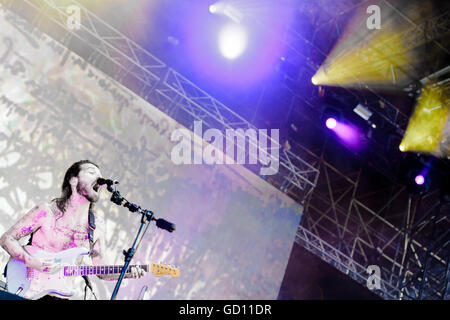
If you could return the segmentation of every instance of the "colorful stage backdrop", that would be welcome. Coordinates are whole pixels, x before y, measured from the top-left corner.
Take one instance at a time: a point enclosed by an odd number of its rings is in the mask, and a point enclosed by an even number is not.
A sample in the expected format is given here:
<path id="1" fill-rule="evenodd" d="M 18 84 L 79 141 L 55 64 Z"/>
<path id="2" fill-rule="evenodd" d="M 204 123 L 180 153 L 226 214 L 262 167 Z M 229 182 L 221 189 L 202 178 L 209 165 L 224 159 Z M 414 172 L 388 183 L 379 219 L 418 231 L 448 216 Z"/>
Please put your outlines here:
<path id="1" fill-rule="evenodd" d="M 159 110 L 100 72 L 19 17 L 0 7 L 0 234 L 4 233 L 18 218 L 37 203 L 48 201 L 59 194 L 63 175 L 70 164 L 81 159 L 90 159 L 100 165 L 103 175 L 120 181 L 119 190 L 127 199 L 155 212 L 157 216 L 174 222 L 178 228 L 173 234 L 151 226 L 141 244 L 133 262 L 161 261 L 179 266 L 181 273 L 179 278 L 147 276 L 138 280 L 124 280 L 117 299 L 137 299 L 144 285 L 148 288 L 145 299 L 276 299 L 284 274 L 302 212 L 301 206 L 240 165 L 174 165 L 169 157 L 175 142 L 170 142 L 170 134 L 181 126 Z M 107 262 L 111 264 L 123 263 L 122 250 L 131 247 L 141 217 L 109 202 L 110 194 L 105 190 L 97 206 L 97 214 L 105 220 Z M 98 299 L 109 299 L 115 284 L 93 278 Z M 2 269 L 8 258 L 7 252 L 0 248 L 0 263 Z M 79 279 L 80 289 L 76 298 L 83 298 L 82 279 Z"/>

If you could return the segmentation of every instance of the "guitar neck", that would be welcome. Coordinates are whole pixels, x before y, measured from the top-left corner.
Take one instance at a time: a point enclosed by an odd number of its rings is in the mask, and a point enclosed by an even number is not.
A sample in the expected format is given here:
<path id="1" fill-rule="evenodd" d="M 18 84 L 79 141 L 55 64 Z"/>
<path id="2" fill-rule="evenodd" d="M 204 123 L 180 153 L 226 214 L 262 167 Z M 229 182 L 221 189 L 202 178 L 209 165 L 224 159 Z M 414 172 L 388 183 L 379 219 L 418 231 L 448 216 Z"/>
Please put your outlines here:
<path id="1" fill-rule="evenodd" d="M 76 276 L 95 275 L 99 275 L 118 274 L 122 272 L 123 266 L 113 265 L 107 266 L 67 266 L 63 268 L 64 272 L 64 276 Z M 138 266 L 148 273 L 151 265 L 129 265 L 128 269 L 127 269 L 126 273 L 130 273 L 132 267 Z"/>

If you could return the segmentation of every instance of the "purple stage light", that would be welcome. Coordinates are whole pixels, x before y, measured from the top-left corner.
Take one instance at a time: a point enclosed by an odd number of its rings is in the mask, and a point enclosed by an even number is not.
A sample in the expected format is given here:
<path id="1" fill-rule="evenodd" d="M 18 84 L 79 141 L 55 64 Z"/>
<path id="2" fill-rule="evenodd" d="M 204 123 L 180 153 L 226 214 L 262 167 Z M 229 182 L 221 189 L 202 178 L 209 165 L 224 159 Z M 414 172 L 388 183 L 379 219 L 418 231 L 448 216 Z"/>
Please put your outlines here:
<path id="1" fill-rule="evenodd" d="M 325 123 L 327 128 L 332 129 L 336 128 L 337 124 L 337 122 L 335 118 L 328 118 Z"/>
<path id="2" fill-rule="evenodd" d="M 344 145 L 354 150 L 362 148 L 364 144 L 361 138 L 361 134 L 360 130 L 356 127 L 346 123 L 340 122 L 336 121 L 335 126 L 331 130 L 337 135 Z M 335 123 L 330 121 L 330 125 L 331 124 Z M 328 118 L 331 119 L 333 118 Z"/>
<path id="3" fill-rule="evenodd" d="M 423 185 L 425 181 L 425 177 L 422 175 L 420 174 L 416 176 L 415 179 L 415 183 L 418 185 Z"/>

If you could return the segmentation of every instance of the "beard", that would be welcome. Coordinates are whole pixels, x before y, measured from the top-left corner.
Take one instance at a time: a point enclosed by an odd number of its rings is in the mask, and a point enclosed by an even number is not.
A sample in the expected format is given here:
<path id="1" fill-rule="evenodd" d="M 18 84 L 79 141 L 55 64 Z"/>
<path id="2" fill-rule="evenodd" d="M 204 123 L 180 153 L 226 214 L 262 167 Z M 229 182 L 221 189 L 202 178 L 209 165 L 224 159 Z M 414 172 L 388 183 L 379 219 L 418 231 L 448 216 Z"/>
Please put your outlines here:
<path id="1" fill-rule="evenodd" d="M 98 201 L 99 199 L 99 194 L 94 192 L 92 189 L 91 193 L 86 186 L 85 184 L 78 183 L 76 189 L 78 194 L 79 194 L 86 198 L 89 202 L 94 203 Z"/>

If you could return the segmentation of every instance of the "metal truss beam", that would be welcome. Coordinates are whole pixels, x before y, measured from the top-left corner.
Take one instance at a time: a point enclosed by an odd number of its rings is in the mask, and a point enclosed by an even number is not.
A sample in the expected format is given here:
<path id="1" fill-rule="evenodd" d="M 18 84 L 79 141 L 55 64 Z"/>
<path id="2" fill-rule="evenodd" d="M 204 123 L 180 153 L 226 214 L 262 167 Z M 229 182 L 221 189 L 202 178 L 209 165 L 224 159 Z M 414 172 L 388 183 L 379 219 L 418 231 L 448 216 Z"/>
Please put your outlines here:
<path id="1" fill-rule="evenodd" d="M 316 157 L 320 159 L 320 180 L 306 204 L 304 216 L 297 235 L 297 242 L 364 285 L 367 274 L 362 266 L 355 275 L 354 265 L 366 266 L 374 263 L 381 267 L 382 278 L 390 284 L 377 291 L 382 298 L 411 299 L 443 299 L 445 288 L 449 286 L 445 277 L 445 267 L 448 262 L 448 255 L 444 244 L 438 244 L 436 240 L 425 236 L 425 230 L 431 227 L 435 220 L 436 205 L 430 205 L 429 209 L 425 209 L 410 196 L 404 186 L 396 184 L 396 189 L 392 188 L 391 197 L 382 199 L 386 204 L 379 209 L 372 209 L 372 205 L 361 193 L 361 182 L 366 178 L 363 172 L 349 172 L 343 173 L 321 157 Z M 314 72 L 319 68 L 308 56 L 303 53 L 305 46 L 309 46 L 318 54 L 326 58 L 325 52 L 293 28 L 289 28 L 284 40 L 294 61 L 303 61 Z M 396 128 L 398 133 L 403 133 L 407 126 L 409 117 L 362 83 L 361 88 L 374 94 L 390 108 L 393 113 L 387 114 L 380 110 L 374 110 L 382 118 Z M 441 14 L 432 25 L 446 25 L 442 21 L 446 16 Z M 297 96 L 308 105 L 314 107 L 304 96 Z M 411 40 L 424 42 L 425 38 L 420 39 L 410 36 Z M 407 33 L 417 33 L 417 25 Z M 361 3 L 352 2 L 353 8 Z M 405 221 L 399 221 L 398 217 L 405 217 Z M 347 92 L 357 98 L 352 91 Z"/>
<path id="2" fill-rule="evenodd" d="M 437 40 L 450 31 L 450 10 L 445 11 L 438 16 L 433 17 L 424 21 L 418 25 L 410 19 L 400 10 L 390 3 L 390 1 L 383 0 L 384 3 L 411 25 L 411 28 L 401 34 L 401 39 L 404 39 L 405 43 L 409 43 L 408 48 L 414 48 L 423 44 L 426 42 L 431 41 L 435 43 L 438 47 L 446 53 L 450 55 L 450 50 L 438 41 Z"/>
<path id="3" fill-rule="evenodd" d="M 315 234 L 311 232 L 306 228 L 300 225 L 297 231 L 296 238 L 296 242 L 312 253 L 316 255 L 326 262 L 330 264 L 362 285 L 366 287 L 368 277 L 367 268 L 356 262 L 354 259 L 343 253 L 338 249 L 323 240 Z M 380 280 L 380 289 L 375 291 L 381 298 L 391 300 L 398 299 L 400 294 L 398 289 L 389 282 L 382 278 Z"/>
<path id="4" fill-rule="evenodd" d="M 297 242 L 364 285 L 367 278 L 366 269 L 368 265 L 378 265 L 381 270 L 381 279 L 385 282 L 381 289 L 374 291 L 384 299 L 443 299 L 448 285 L 447 271 L 449 260 L 450 220 L 444 204 L 440 203 L 438 192 L 434 191 L 418 199 L 411 196 L 403 185 L 394 185 L 386 190 L 363 187 L 362 183 L 368 174 L 361 168 L 357 171 L 343 172 L 321 157 L 320 168 L 320 179 L 305 207 L 305 213 L 298 231 Z M 383 205 L 375 210 L 370 207 L 378 203 L 373 198 L 385 201 Z M 391 194 L 379 198 L 378 193 Z M 309 243 L 313 238 L 315 245 Z"/>
<path id="5" fill-rule="evenodd" d="M 327 11 L 328 14 L 332 17 L 333 17 L 344 14 L 345 13 L 352 10 L 365 4 L 368 5 L 372 3 L 368 0 L 349 0 L 335 1 L 332 6 L 327 0 L 319 0 L 317 2 L 320 7 Z"/>
<path id="6" fill-rule="evenodd" d="M 406 227 L 398 227 L 397 223 L 390 221 L 391 207 L 406 190 L 400 189 L 394 193 L 382 209 L 371 210 L 359 193 L 362 171 L 344 174 L 320 157 L 311 156 L 309 161 L 288 149 L 280 148 L 280 169 L 278 174 L 267 178 L 274 186 L 306 205 L 303 221 L 298 230 L 296 241 L 312 252 L 362 284 L 367 281 L 366 266 L 370 264 L 379 264 L 382 271 L 382 289 L 375 291 L 384 299 L 438 297 L 441 292 L 448 295 L 448 281 L 443 285 L 448 276 L 448 256 L 443 256 L 442 246 L 424 243 L 421 237 L 422 231 L 436 221 L 431 210 L 416 224 L 413 206 L 407 206 L 407 222 Z M 225 130 L 229 128 L 249 129 L 255 127 L 144 49 L 118 32 L 75 1 L 66 1 L 64 7 L 52 0 L 22 0 L 21 4 L 33 9 L 35 13 L 30 21 L 37 26 L 45 20 L 50 20 L 60 28 L 60 32 L 50 34 L 95 66 L 139 95 L 189 128 L 193 120 L 202 120 L 205 126 Z M 82 18 L 81 30 L 69 30 L 66 26 L 67 15 L 65 9 L 71 3 L 81 8 Z M 89 49 L 87 53 L 79 53 L 75 44 L 81 42 Z M 442 265 L 446 268 L 444 280 L 437 276 Z M 19 1 L 4 1 L 7 7 L 14 7 Z M 401 114 L 399 110 L 392 121 L 397 125 Z M 322 187 L 318 189 L 319 175 L 323 177 Z M 414 297 L 412 291 L 418 293 Z"/>
<path id="7" fill-rule="evenodd" d="M 170 68 L 159 59 L 109 25 L 76 1 L 66 1 L 62 4 L 55 0 L 29 0 L 17 1 L 5 0 L 4 5 L 20 14 L 24 11 L 33 11 L 31 20 L 32 24 L 43 29 L 74 52 L 79 54 L 90 63 L 159 108 L 173 117 L 179 122 L 189 128 L 193 125 L 193 120 L 201 120 L 206 128 L 215 128 L 220 130 L 233 129 L 251 129 L 258 130 L 252 124 L 201 89 L 179 73 Z M 278 173 L 270 177 L 270 181 L 277 187 L 283 190 L 293 189 L 297 199 L 302 203 L 313 189 L 318 178 L 319 171 L 306 161 L 288 150 L 280 148 L 279 163 L 280 167 Z M 74 5 L 81 9 L 81 30 L 72 30 L 67 27 L 68 14 L 66 10 L 69 5 Z M 50 21 L 59 27 L 57 31 L 45 29 L 45 24 Z M 271 141 L 271 147 L 278 147 L 278 142 L 269 137 Z M 248 168 L 254 171 L 259 171 L 260 166 Z M 80 48 L 81 42 L 85 48 Z"/>

